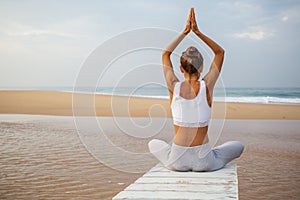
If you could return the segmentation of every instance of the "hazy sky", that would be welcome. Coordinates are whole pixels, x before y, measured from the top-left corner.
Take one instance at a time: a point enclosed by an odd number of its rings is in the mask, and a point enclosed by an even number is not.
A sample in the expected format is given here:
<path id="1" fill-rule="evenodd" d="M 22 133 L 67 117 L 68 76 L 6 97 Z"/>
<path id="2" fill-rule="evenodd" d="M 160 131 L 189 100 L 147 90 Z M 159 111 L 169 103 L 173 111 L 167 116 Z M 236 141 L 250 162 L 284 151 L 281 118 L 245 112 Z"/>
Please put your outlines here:
<path id="1" fill-rule="evenodd" d="M 226 56 L 222 74 L 223 81 L 226 87 L 300 87 L 300 58 L 299 54 L 300 40 L 300 0 L 215 0 L 195 1 L 181 0 L 147 0 L 78 1 L 22 0 L 1 0 L 0 5 L 0 87 L 32 87 L 55 86 L 72 86 L 83 64 L 92 52 L 104 42 L 124 32 L 145 27 L 154 27 L 176 31 L 183 31 L 190 7 L 194 7 L 200 30 L 217 41 L 226 51 Z M 157 51 L 144 60 L 144 64 L 161 62 L 160 52 Z M 158 77 L 162 79 L 161 72 L 158 68 L 146 73 L 148 77 Z M 115 84 L 118 77 L 112 78 L 107 74 L 105 85 Z M 133 57 L 127 60 L 124 68 L 134 67 Z M 142 80 L 145 75 L 141 69 L 136 75 L 140 74 Z M 117 68 L 111 70 L 111 74 L 118 74 Z M 210 57 L 204 54 L 205 59 L 208 64 Z M 163 41 L 171 42 L 172 38 Z M 139 80 L 139 75 L 133 77 Z M 140 59 L 147 55 L 140 55 Z M 182 45 L 183 49 L 189 47 Z M 178 67 L 177 62 L 173 67 Z M 212 55 L 210 51 L 208 55 Z"/>

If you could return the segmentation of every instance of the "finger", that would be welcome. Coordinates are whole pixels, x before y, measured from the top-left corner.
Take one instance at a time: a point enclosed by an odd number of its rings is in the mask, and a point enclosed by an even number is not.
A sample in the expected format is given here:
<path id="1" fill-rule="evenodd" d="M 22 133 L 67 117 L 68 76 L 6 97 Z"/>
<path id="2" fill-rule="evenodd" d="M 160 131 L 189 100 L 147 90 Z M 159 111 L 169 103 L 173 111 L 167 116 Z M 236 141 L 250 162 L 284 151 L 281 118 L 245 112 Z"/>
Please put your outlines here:
<path id="1" fill-rule="evenodd" d="M 190 24 L 191 18 L 191 16 L 189 16 L 187 20 L 187 23 Z"/>
<path id="2" fill-rule="evenodd" d="M 190 20 L 192 17 L 192 10 L 190 10 L 189 17 L 188 19 Z"/>
<path id="3" fill-rule="evenodd" d="M 194 8 L 192 11 L 192 16 L 194 20 L 195 18 Z"/>
<path id="4" fill-rule="evenodd" d="M 193 9 L 194 8 L 191 8 L 190 11 L 190 18 L 192 21 Z"/>
<path id="5" fill-rule="evenodd" d="M 192 18 L 193 16 L 193 21 L 196 22 L 195 13 L 193 11 L 193 15 Z"/>

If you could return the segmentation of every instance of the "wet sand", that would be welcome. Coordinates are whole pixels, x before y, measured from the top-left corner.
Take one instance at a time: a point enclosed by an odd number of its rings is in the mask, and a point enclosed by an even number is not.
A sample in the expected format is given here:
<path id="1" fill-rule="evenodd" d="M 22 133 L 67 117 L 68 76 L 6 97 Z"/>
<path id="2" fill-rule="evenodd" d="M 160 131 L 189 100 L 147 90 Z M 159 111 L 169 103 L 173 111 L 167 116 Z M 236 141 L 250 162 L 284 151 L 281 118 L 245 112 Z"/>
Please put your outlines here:
<path id="1" fill-rule="evenodd" d="M 239 140 L 246 145 L 242 157 L 234 161 L 238 166 L 239 194 L 241 200 L 254 199 L 299 199 L 300 171 L 299 164 L 300 166 L 300 149 L 299 145 L 300 139 L 300 121 L 266 120 L 231 120 L 226 122 L 222 134 L 218 143 L 220 144 L 228 140 Z"/>
<path id="2" fill-rule="evenodd" d="M 125 151 L 138 153 L 143 155 L 139 161 L 135 161 L 133 165 L 128 158 L 120 158 L 120 155 L 114 155 L 114 150 L 110 149 L 100 152 L 100 160 L 94 157 L 97 153 L 93 155 L 86 150 L 94 150 L 90 147 L 84 145 L 87 138 L 100 132 L 86 123 L 86 118 L 76 119 L 72 117 L 39 115 L 22 115 L 0 114 L 0 199 L 110 199 L 116 194 L 141 176 L 142 172 L 152 167 L 158 162 L 148 155 L 146 142 L 153 138 L 158 138 L 170 141 L 172 137 L 172 121 L 169 119 L 160 124 L 160 129 L 156 130 L 156 134 L 150 135 L 142 130 L 149 129 L 148 123 L 154 123 L 154 128 L 166 119 L 162 118 L 151 119 L 147 118 L 131 118 L 135 123 L 127 123 L 126 118 L 101 117 L 97 118 L 102 129 L 101 130 L 111 142 Z M 300 124 L 298 120 L 225 120 L 221 135 L 214 134 L 214 129 L 210 129 L 210 135 L 217 136 L 217 145 L 229 140 L 240 140 L 246 145 L 245 150 L 242 156 L 233 162 L 238 164 L 239 191 L 241 200 L 254 199 L 299 199 L 300 170 L 299 166 L 300 162 Z M 113 168 L 102 164 L 101 159 L 109 159 L 115 164 Z M 108 141 L 96 140 L 92 144 L 93 148 L 103 145 Z M 130 172 L 136 168 L 137 173 Z M 136 133 L 140 128 L 142 133 Z M 116 170 L 117 167 L 124 170 Z M 142 138 L 145 133 L 147 137 Z"/>
<path id="3" fill-rule="evenodd" d="M 0 115 L 0 172 L 0 199 L 103 199 L 109 199 L 141 175 L 121 172 L 110 168 L 102 164 L 89 153 L 81 142 L 77 133 L 72 117 L 46 116 L 12 115 L 10 116 Z"/>

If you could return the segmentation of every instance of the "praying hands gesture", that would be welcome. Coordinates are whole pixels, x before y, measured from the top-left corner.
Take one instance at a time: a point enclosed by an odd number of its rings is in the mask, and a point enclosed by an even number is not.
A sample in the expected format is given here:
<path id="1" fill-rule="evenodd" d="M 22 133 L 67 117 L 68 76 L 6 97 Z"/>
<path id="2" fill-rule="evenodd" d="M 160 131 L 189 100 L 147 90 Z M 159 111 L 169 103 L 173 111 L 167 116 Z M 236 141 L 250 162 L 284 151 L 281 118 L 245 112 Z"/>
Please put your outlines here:
<path id="1" fill-rule="evenodd" d="M 192 30 L 204 43 L 210 47 L 214 54 L 214 57 L 210 67 L 209 71 L 203 78 L 206 84 L 208 90 L 208 94 L 212 99 L 213 90 L 216 82 L 218 78 L 223 65 L 224 53 L 225 53 L 224 49 L 220 46 L 214 41 L 199 31 L 197 24 L 195 15 L 194 8 L 191 8 L 186 24 L 184 31 L 168 45 L 162 54 L 162 60 L 164 72 L 165 77 L 170 95 L 170 100 L 172 99 L 175 83 L 179 81 L 174 72 L 173 67 L 170 56 L 174 50 L 178 45 L 185 37 Z"/>
<path id="2" fill-rule="evenodd" d="M 190 11 L 188 19 L 186 23 L 186 26 L 183 32 L 186 36 L 190 31 L 191 29 L 194 33 L 199 32 L 197 25 L 196 19 L 195 17 L 194 8 L 191 8 Z"/>

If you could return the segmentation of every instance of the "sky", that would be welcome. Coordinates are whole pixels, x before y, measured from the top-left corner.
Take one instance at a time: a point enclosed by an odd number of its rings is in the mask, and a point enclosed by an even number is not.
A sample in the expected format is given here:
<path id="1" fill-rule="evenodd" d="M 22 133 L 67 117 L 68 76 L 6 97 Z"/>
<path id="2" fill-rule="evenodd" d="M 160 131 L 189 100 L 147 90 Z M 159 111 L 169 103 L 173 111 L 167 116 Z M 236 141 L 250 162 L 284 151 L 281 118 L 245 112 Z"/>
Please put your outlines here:
<path id="1" fill-rule="evenodd" d="M 121 83 L 125 86 L 130 86 L 149 82 L 153 76 L 153 82 L 164 83 L 161 67 L 161 56 L 162 48 L 172 41 L 176 35 L 183 31 L 190 8 L 194 6 L 199 29 L 205 34 L 213 39 L 225 49 L 225 59 L 221 74 L 222 82 L 226 87 L 300 87 L 300 58 L 299 54 L 300 40 L 300 1 L 296 0 L 193 0 L 150 0 L 119 0 L 103 1 L 63 0 L 59 1 L 45 0 L 41 1 L 37 0 L 1 0 L 0 5 L 0 88 L 15 87 L 73 87 L 92 54 L 102 61 L 109 57 L 112 63 L 110 67 L 102 66 L 100 61 L 98 66 L 100 71 L 94 73 L 99 85 L 112 86 Z M 204 56 L 204 72 L 208 71 L 213 53 L 191 32 L 175 51 L 179 53 L 191 44 L 195 44 Z M 126 38 L 128 32 L 136 34 L 137 40 L 146 40 L 158 45 L 153 45 L 154 49 L 133 50 L 133 52 L 124 55 L 117 51 L 135 41 L 134 37 Z M 140 34 L 140 30 L 151 27 L 162 31 L 161 36 L 151 28 L 149 33 Z M 172 58 L 174 68 L 178 71 L 179 61 L 175 54 Z M 111 49 L 100 54 L 105 45 Z M 121 39 L 117 46 L 114 42 L 114 38 Z M 156 37 L 157 41 L 152 40 L 151 35 Z"/>

